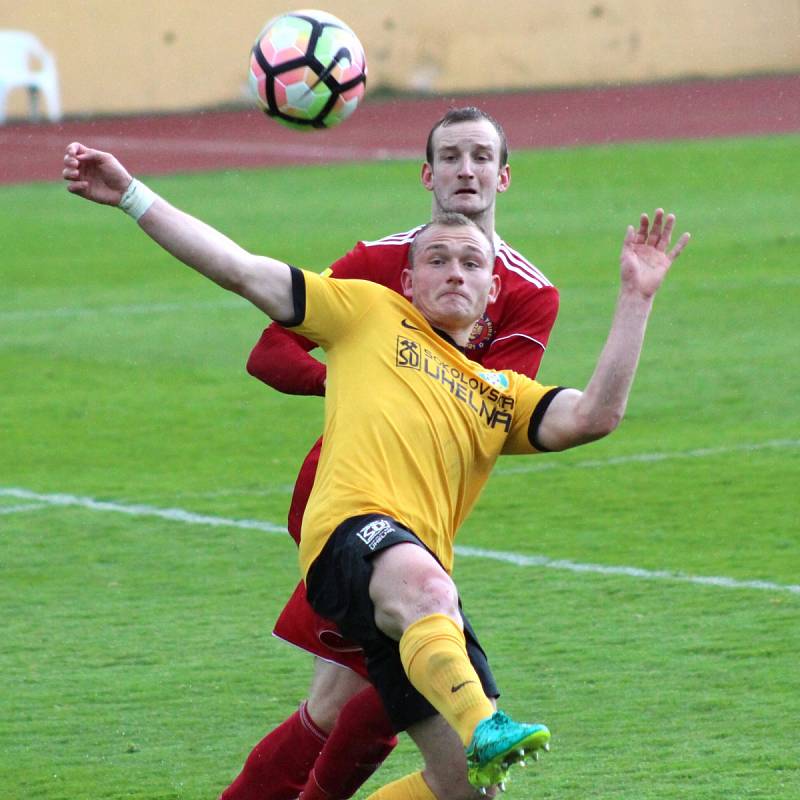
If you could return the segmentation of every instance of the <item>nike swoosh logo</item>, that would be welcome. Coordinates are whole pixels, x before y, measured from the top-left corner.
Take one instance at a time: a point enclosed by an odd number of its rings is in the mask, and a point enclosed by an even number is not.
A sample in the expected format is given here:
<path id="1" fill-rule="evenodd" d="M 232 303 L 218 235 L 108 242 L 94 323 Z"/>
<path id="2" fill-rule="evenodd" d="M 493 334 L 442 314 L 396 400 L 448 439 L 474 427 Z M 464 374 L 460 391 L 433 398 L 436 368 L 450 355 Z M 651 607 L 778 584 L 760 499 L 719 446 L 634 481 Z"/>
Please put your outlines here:
<path id="1" fill-rule="evenodd" d="M 421 329 L 412 324 L 406 319 L 404 318 L 401 323 L 403 326 L 409 329 L 416 330 L 421 332 Z"/>
<path id="2" fill-rule="evenodd" d="M 455 693 L 468 684 L 473 684 L 477 682 L 473 680 L 468 680 L 461 683 L 451 687 L 451 693 Z"/>

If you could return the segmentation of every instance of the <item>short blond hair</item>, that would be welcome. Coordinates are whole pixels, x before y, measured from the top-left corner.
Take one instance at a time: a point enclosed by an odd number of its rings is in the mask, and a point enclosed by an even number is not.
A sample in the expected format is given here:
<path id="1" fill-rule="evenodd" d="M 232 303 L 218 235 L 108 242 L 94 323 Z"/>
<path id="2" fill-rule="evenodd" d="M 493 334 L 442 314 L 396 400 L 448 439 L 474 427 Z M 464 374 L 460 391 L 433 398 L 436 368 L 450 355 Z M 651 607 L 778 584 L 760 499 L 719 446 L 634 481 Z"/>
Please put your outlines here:
<path id="1" fill-rule="evenodd" d="M 412 241 L 409 251 L 408 257 L 410 266 L 413 268 L 417 248 L 417 244 L 423 234 L 429 229 L 433 227 L 472 227 L 478 231 L 485 240 L 489 246 L 489 252 L 493 260 L 495 255 L 493 242 L 484 230 L 473 220 L 465 215 L 458 212 L 442 212 L 434 217 L 430 222 L 420 228 Z"/>

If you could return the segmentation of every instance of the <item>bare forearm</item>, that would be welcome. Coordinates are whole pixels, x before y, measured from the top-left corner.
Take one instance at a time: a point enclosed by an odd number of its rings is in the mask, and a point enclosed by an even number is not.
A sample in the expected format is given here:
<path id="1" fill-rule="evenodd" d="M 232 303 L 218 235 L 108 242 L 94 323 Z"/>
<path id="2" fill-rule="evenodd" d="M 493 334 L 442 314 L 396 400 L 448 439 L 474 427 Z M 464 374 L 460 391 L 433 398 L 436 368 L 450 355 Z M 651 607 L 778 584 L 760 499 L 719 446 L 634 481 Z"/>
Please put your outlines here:
<path id="1" fill-rule="evenodd" d="M 611 433 L 623 418 L 642 347 L 647 321 L 653 301 L 623 291 L 619 295 L 612 326 L 592 376 L 583 392 L 573 389 L 564 390 L 554 398 L 541 422 L 538 433 L 539 443 L 551 450 L 563 450 L 599 439 Z"/>
<path id="2" fill-rule="evenodd" d="M 631 224 L 626 232 L 620 257 L 621 287 L 610 332 L 592 377 L 583 392 L 568 388 L 556 395 L 546 410 L 539 425 L 538 440 L 546 449 L 561 450 L 598 439 L 611 433 L 623 418 L 640 356 L 648 318 L 652 308 L 653 299 L 672 264 L 689 242 L 690 234 L 683 233 L 673 248 L 669 249 L 675 218 L 673 214 L 665 215 L 661 208 L 655 211 L 652 227 L 647 214 L 641 214 L 638 232 Z"/>
<path id="3" fill-rule="evenodd" d="M 250 255 L 230 239 L 201 221 L 171 205 L 159 197 L 139 220 L 139 225 L 153 240 L 179 260 L 225 288 L 235 291 L 244 281 Z"/>
<path id="4" fill-rule="evenodd" d="M 586 441 L 602 437 L 614 430 L 623 418 L 642 348 L 647 322 L 652 306 L 652 298 L 643 298 L 635 292 L 626 292 L 622 290 L 619 296 L 611 328 L 592 377 L 575 405 L 575 412 L 585 427 L 583 433 Z"/>
<path id="5" fill-rule="evenodd" d="M 219 285 L 248 299 L 272 318 L 286 319 L 292 316 L 291 284 L 288 266 L 276 260 L 251 254 L 220 232 L 198 219 L 178 209 L 159 196 L 139 220 L 139 225 L 145 233 L 174 257 Z"/>

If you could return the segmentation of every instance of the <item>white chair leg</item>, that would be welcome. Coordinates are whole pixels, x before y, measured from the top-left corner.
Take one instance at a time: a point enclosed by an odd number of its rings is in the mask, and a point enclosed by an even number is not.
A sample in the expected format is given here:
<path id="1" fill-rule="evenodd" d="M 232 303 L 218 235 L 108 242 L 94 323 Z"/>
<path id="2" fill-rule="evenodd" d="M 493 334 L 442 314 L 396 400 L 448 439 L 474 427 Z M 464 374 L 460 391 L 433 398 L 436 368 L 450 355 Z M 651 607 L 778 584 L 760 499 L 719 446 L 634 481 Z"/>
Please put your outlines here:
<path id="1" fill-rule="evenodd" d="M 57 75 L 53 74 L 43 83 L 43 93 L 45 94 L 47 103 L 47 115 L 50 121 L 57 122 L 61 120 L 62 114 L 58 81 Z"/>

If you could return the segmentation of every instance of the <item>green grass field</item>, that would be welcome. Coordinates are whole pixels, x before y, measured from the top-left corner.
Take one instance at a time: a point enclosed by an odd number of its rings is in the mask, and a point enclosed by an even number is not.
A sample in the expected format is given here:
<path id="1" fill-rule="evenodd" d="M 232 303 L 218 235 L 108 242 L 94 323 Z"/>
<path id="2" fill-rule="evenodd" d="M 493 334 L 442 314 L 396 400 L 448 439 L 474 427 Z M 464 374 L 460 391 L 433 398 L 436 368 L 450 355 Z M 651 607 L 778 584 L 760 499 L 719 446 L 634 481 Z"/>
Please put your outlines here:
<path id="1" fill-rule="evenodd" d="M 800 717 L 800 458 L 797 308 L 800 304 L 800 137 L 632 145 L 515 154 L 512 189 L 499 201 L 498 230 L 536 262 L 562 290 L 562 309 L 540 378 L 583 387 L 602 344 L 616 294 L 619 247 L 626 224 L 659 204 L 673 210 L 694 238 L 657 300 L 626 422 L 611 439 L 565 454 L 502 461 L 461 537 L 456 577 L 504 691 L 502 706 L 514 715 L 548 723 L 554 735 L 550 757 L 514 777 L 507 796 L 521 800 L 796 799 L 800 794 L 797 724 Z M 56 184 L 0 188 L 3 293 L 0 297 L 0 543 L 0 793 L 4 798 L 210 800 L 233 778 L 252 744 L 293 710 L 307 691 L 310 661 L 270 637 L 271 624 L 297 578 L 295 547 L 281 532 L 295 472 L 321 425 L 321 400 L 280 396 L 246 375 L 243 362 L 266 321 L 260 314 L 160 253 L 120 212 L 83 203 Z M 320 269 L 359 238 L 377 238 L 425 220 L 430 200 L 418 186 L 416 162 L 154 177 L 152 187 L 252 249 Z M 405 740 L 358 797 L 418 767 L 416 752 Z"/>

